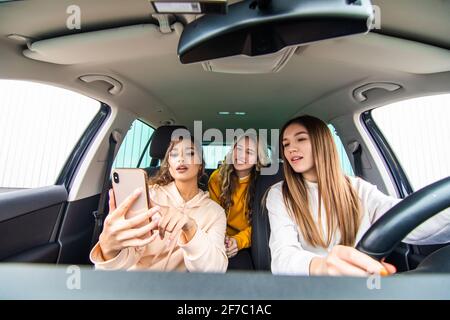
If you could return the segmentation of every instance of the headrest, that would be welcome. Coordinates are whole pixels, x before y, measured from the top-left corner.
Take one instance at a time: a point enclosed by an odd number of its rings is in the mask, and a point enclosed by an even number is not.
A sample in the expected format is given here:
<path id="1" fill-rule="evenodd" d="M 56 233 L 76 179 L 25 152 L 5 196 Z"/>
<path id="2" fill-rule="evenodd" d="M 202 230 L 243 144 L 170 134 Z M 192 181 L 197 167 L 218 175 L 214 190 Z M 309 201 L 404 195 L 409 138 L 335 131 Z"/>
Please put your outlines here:
<path id="1" fill-rule="evenodd" d="M 172 134 L 175 130 L 180 129 L 188 129 L 184 126 L 174 125 L 163 125 L 165 126 L 158 127 L 153 134 L 149 152 L 151 158 L 156 159 L 162 160 L 163 159 L 168 148 L 170 143 Z"/>

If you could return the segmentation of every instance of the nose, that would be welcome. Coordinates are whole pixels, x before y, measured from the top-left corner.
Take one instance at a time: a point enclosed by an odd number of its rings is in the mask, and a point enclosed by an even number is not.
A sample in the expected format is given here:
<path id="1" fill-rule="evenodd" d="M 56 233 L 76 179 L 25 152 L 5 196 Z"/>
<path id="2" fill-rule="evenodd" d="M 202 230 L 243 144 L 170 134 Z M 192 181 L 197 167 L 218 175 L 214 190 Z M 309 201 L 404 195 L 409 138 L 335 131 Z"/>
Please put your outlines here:
<path id="1" fill-rule="evenodd" d="M 296 152 L 298 151 L 296 147 L 295 146 L 291 146 L 291 145 L 287 147 L 287 151 L 290 153 Z"/>

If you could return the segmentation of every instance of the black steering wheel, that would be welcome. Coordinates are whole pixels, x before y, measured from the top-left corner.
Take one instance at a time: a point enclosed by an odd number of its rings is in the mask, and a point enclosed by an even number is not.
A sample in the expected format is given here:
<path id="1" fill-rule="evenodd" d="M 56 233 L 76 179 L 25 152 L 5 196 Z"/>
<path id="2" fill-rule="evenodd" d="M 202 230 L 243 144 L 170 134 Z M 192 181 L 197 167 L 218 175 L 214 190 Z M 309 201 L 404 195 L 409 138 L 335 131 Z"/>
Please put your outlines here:
<path id="1" fill-rule="evenodd" d="M 388 256 L 402 240 L 413 230 L 423 222 L 450 206 L 450 177 L 447 177 L 423 188 L 411 194 L 392 208 L 376 221 L 364 235 L 355 248 L 379 261 Z M 420 272 L 450 272 L 450 245 L 436 251 L 427 257 L 418 267 L 415 271 Z"/>

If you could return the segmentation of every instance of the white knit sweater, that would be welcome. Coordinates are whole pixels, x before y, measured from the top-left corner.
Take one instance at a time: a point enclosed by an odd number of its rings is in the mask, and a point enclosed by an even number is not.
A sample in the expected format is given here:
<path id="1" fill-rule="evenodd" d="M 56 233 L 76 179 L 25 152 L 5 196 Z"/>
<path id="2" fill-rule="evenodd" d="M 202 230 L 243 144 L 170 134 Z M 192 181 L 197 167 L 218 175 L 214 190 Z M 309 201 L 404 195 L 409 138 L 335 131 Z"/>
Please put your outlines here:
<path id="1" fill-rule="evenodd" d="M 266 204 L 268 210 L 271 232 L 269 243 L 272 258 L 271 269 L 274 274 L 303 275 L 309 275 L 309 266 L 313 257 L 320 256 L 326 256 L 333 246 L 337 245 L 340 240 L 339 230 L 334 236 L 332 242 L 328 249 L 313 247 L 306 243 L 297 225 L 289 215 L 282 196 L 282 181 L 271 187 L 267 197 Z M 377 187 L 359 178 L 349 178 L 358 195 L 362 204 L 363 216 L 356 238 L 356 244 L 374 222 L 393 206 L 401 200 L 386 195 L 378 190 Z M 412 244 L 428 244 L 445 243 L 450 241 L 450 210 L 447 209 L 425 222 L 410 233 L 403 241 Z M 308 190 L 309 204 L 316 222 L 318 221 L 318 188 L 316 183 L 312 183 L 305 180 Z M 326 235 L 326 223 L 324 207 L 322 204 L 322 227 Z"/>

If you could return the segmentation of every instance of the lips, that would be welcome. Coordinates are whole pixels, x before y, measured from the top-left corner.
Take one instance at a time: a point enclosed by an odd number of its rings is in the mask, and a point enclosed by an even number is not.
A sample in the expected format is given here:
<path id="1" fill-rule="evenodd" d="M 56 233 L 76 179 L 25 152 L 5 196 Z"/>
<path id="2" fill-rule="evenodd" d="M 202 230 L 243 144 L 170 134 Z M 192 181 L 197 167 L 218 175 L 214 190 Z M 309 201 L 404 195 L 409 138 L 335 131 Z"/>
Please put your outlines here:
<path id="1" fill-rule="evenodd" d="M 188 170 L 187 166 L 183 165 L 179 165 L 181 166 L 177 166 L 176 169 L 177 172 L 182 173 L 186 172 Z"/>
<path id="2" fill-rule="evenodd" d="M 301 156 L 294 156 L 290 158 L 290 160 L 292 163 L 296 163 L 303 159 L 303 157 Z"/>

